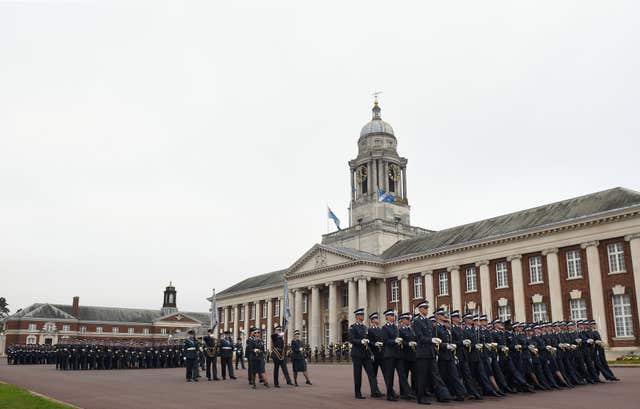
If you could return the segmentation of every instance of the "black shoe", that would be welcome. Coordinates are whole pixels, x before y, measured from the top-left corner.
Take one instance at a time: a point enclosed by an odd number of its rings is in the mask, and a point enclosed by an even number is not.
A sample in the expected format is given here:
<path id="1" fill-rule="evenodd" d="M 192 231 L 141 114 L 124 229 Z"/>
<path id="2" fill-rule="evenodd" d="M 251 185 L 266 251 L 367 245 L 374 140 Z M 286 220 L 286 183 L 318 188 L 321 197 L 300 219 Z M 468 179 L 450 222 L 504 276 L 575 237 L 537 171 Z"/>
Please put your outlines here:
<path id="1" fill-rule="evenodd" d="M 380 398 L 384 397 L 384 396 L 381 392 L 377 391 L 375 392 L 373 392 L 371 396 L 373 398 Z"/>
<path id="2" fill-rule="evenodd" d="M 311 381 L 307 380 L 305 383 L 308 385 L 312 385 Z"/>
<path id="3" fill-rule="evenodd" d="M 274 384 L 274 388 L 280 388 L 279 384 Z"/>
<path id="4" fill-rule="evenodd" d="M 482 400 L 484 399 L 481 395 L 477 394 L 473 394 L 471 397 L 471 399 L 478 400 Z"/>
<path id="5" fill-rule="evenodd" d="M 263 384 L 265 388 L 269 388 L 269 386 L 268 382 L 264 382 Z"/>
<path id="6" fill-rule="evenodd" d="M 255 384 L 251 384 L 253 389 L 256 389 L 256 384 L 254 383 Z"/>
<path id="7" fill-rule="evenodd" d="M 199 382 L 197 378 L 193 380 L 195 381 L 193 382 Z"/>
<path id="8" fill-rule="evenodd" d="M 212 381 L 212 379 L 211 378 L 207 378 L 207 381 Z"/>
<path id="9" fill-rule="evenodd" d="M 190 379 L 185 380 L 188 382 L 192 382 L 192 380 Z"/>
<path id="10" fill-rule="evenodd" d="M 398 401 L 398 397 L 397 399 L 396 397 L 392 395 L 388 395 L 386 398 L 386 400 L 391 401 Z"/>
<path id="11" fill-rule="evenodd" d="M 466 399 L 462 396 L 457 396 L 453 399 L 456 401 L 463 401 Z"/>
<path id="12" fill-rule="evenodd" d="M 366 399 L 364 396 L 360 395 L 356 395 L 355 398 L 358 399 Z"/>
<path id="13" fill-rule="evenodd" d="M 417 400 L 418 405 L 419 404 L 426 405 L 430 405 L 431 403 L 430 401 L 425 398 L 421 398 Z"/>
<path id="14" fill-rule="evenodd" d="M 215 381 L 219 381 L 221 379 L 217 377 L 216 377 L 212 379 Z"/>
<path id="15" fill-rule="evenodd" d="M 236 380 L 237 378 L 238 377 L 232 376 L 230 376 L 230 379 Z"/>

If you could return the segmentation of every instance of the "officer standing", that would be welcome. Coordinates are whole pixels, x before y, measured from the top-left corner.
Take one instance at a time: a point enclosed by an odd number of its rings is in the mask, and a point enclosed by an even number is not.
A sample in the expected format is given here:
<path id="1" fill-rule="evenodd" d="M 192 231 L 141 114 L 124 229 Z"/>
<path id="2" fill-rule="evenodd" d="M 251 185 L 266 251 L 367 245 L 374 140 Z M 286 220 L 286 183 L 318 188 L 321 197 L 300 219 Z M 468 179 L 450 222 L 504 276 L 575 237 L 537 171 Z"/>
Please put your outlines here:
<path id="1" fill-rule="evenodd" d="M 246 355 L 249 361 L 249 382 L 255 390 L 256 388 L 256 374 L 266 388 L 270 386 L 269 385 L 266 379 L 265 366 L 265 351 L 264 344 L 260 336 L 260 329 L 253 327 L 250 330 L 251 335 L 247 341 L 246 346 Z"/>
<path id="2" fill-rule="evenodd" d="M 213 332 L 212 329 L 208 329 L 207 334 L 203 339 L 205 352 L 205 367 L 207 380 L 210 381 L 212 380 L 217 381 L 219 380 L 217 373 L 217 358 L 218 348 L 217 341 L 212 335 Z"/>
<path id="3" fill-rule="evenodd" d="M 373 369 L 373 375 L 377 380 L 378 370 L 383 371 L 384 345 L 382 338 L 382 329 L 379 324 L 379 316 L 378 312 L 374 312 L 369 315 L 370 325 L 368 332 L 368 337 L 373 355 L 372 367 Z"/>
<path id="4" fill-rule="evenodd" d="M 352 346 L 351 351 L 351 355 L 354 374 L 355 399 L 365 399 L 361 392 L 362 374 L 363 368 L 369 380 L 372 397 L 382 397 L 377 385 L 377 382 L 373 375 L 372 361 L 367 328 L 364 324 L 364 309 L 361 308 L 354 311 L 356 322 L 350 326 L 348 340 Z"/>
<path id="5" fill-rule="evenodd" d="M 234 375 L 233 368 L 233 347 L 234 349 L 233 341 L 231 337 L 231 331 L 228 330 L 224 332 L 224 338 L 221 340 L 220 345 L 221 367 L 223 380 L 226 380 L 227 370 L 229 375 L 229 378 L 234 380 L 237 379 Z"/>
<path id="6" fill-rule="evenodd" d="M 312 384 L 308 376 L 307 369 L 307 365 L 306 358 L 304 352 L 304 347 L 300 338 L 300 330 L 296 330 L 292 333 L 294 334 L 294 338 L 291 342 L 290 348 L 292 353 L 293 369 L 294 378 L 295 386 L 298 386 L 297 378 L 299 372 L 302 372 L 306 380 L 306 384 L 310 385 Z"/>
<path id="7" fill-rule="evenodd" d="M 238 336 L 237 341 L 234 345 L 235 353 L 235 368 L 237 371 L 239 364 L 241 364 L 242 369 L 245 369 L 244 358 L 242 343 L 242 338 Z"/>
<path id="8" fill-rule="evenodd" d="M 272 348 L 271 355 L 274 365 L 274 387 L 279 388 L 279 370 L 281 369 L 284 377 L 288 385 L 293 385 L 290 378 L 286 364 L 285 346 L 284 337 L 281 326 L 277 325 L 274 329 L 274 333 L 271 336 L 271 342 Z"/>
<path id="9" fill-rule="evenodd" d="M 193 381 L 198 382 L 197 376 L 198 354 L 198 344 L 196 339 L 194 330 L 188 330 L 188 338 L 184 342 L 184 351 L 186 363 L 186 379 L 188 383 Z"/>

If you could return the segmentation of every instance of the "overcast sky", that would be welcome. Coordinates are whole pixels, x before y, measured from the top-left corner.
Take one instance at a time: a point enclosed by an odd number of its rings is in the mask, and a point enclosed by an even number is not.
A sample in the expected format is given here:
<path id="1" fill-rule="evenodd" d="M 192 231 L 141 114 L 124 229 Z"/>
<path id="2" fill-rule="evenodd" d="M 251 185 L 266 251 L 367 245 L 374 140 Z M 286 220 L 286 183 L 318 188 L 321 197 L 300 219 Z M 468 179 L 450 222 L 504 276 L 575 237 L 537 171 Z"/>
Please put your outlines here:
<path id="1" fill-rule="evenodd" d="M 375 2 L 328 2 L 187 2 L 49 2 L 0 3 L 0 296 L 6 296 L 12 311 L 35 302 L 69 303 L 76 294 L 84 305 L 160 308 L 164 286 L 173 281 L 178 291 L 178 307 L 184 310 L 206 311 L 211 287 L 221 290 L 248 276 L 288 267 L 325 233 L 327 203 L 346 224 L 349 195 L 348 160 L 354 158 L 360 129 L 371 117 L 372 90 L 381 89 L 382 117 L 394 127 L 400 154 L 408 158 L 408 193 L 414 225 L 432 229 L 444 228 L 618 186 L 639 190 L 640 5 L 637 1 Z"/>

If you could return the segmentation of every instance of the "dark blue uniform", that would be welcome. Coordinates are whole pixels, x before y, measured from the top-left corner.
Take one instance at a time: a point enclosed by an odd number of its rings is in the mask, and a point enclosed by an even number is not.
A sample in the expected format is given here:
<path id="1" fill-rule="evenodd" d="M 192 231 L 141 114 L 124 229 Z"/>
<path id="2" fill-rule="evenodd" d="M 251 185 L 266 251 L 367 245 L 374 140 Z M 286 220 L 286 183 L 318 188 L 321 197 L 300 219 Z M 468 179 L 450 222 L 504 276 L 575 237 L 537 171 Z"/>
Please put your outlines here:
<path id="1" fill-rule="evenodd" d="M 349 342 L 352 344 L 351 353 L 354 375 L 354 389 L 356 398 L 361 398 L 362 369 L 364 369 L 369 381 L 372 395 L 376 395 L 380 394 L 376 380 L 373 375 L 373 371 L 370 347 L 367 342 L 363 343 L 363 339 L 368 339 L 368 333 L 367 328 L 362 322 L 356 322 L 349 327 Z"/>

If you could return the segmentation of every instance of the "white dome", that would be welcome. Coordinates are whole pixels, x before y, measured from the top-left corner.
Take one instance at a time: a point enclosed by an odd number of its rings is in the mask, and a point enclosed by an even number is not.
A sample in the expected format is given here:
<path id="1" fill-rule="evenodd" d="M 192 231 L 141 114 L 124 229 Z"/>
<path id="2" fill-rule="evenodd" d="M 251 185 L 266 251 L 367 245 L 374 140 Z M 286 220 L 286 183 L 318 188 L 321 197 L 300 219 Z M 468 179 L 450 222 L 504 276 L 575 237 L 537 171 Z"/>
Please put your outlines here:
<path id="1" fill-rule="evenodd" d="M 369 122 L 362 127 L 360 134 L 361 137 L 366 136 L 372 134 L 387 134 L 394 135 L 393 127 L 386 122 L 380 119 L 374 119 Z"/>

